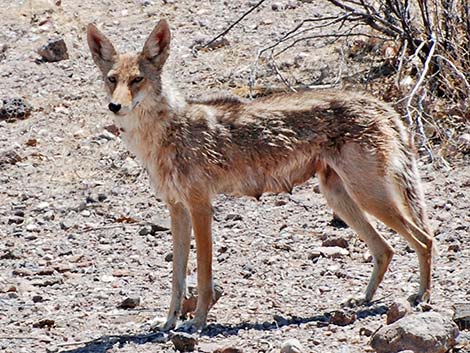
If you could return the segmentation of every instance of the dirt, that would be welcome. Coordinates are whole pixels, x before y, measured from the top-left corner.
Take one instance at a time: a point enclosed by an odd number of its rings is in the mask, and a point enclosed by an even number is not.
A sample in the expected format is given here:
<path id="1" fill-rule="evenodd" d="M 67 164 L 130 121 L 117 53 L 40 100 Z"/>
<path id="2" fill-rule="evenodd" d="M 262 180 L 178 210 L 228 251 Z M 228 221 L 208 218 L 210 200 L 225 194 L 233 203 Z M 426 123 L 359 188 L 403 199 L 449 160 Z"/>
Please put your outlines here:
<path id="1" fill-rule="evenodd" d="M 28 118 L 0 122 L 0 350 L 8 353 L 53 352 L 174 352 L 172 342 L 148 331 L 148 320 L 165 316 L 169 303 L 171 282 L 171 240 L 168 210 L 153 194 L 146 174 L 113 131 L 100 76 L 92 61 L 85 40 L 85 24 L 95 22 L 121 50 L 138 50 L 159 18 L 168 18 L 173 32 L 172 53 L 169 65 L 181 89 L 191 98 L 223 93 L 246 94 L 257 50 L 277 40 L 303 18 L 336 13 L 319 0 L 266 2 L 229 32 L 220 46 L 196 52 L 191 48 L 216 36 L 257 1 L 116 1 L 62 1 L 31 0 L 2 3 L 0 34 L 0 99 L 22 98 L 33 108 Z M 265 195 L 259 200 L 220 196 L 214 201 L 215 278 L 225 293 L 210 312 L 207 329 L 199 336 L 195 351 L 210 352 L 226 347 L 240 348 L 243 352 L 278 352 L 284 340 L 298 339 L 306 352 L 368 352 L 371 333 L 385 324 L 387 307 L 395 300 L 406 298 L 418 290 L 417 257 L 402 238 L 379 224 L 379 228 L 397 252 L 372 306 L 345 310 L 339 304 L 349 297 L 362 294 L 373 266 L 363 244 L 350 229 L 331 225 L 332 215 L 313 180 L 288 194 Z M 451 317 L 454 303 L 468 302 L 470 291 L 469 205 L 470 169 L 468 157 L 432 164 L 426 155 L 421 156 L 420 165 L 432 225 L 441 251 L 434 264 L 432 308 Z M 336 80 L 341 42 L 332 47 L 321 40 L 303 43 L 279 57 L 279 68 L 297 82 L 325 85 Z M 36 51 L 51 38 L 64 38 L 70 59 L 52 63 L 42 62 Z M 259 67 L 257 85 L 285 88 L 274 70 L 262 63 Z M 190 280 L 194 281 L 195 265 L 192 252 Z M 343 62 L 343 70 L 352 72 L 358 68 Z M 321 246 L 340 245 L 335 251 L 325 251 Z"/>

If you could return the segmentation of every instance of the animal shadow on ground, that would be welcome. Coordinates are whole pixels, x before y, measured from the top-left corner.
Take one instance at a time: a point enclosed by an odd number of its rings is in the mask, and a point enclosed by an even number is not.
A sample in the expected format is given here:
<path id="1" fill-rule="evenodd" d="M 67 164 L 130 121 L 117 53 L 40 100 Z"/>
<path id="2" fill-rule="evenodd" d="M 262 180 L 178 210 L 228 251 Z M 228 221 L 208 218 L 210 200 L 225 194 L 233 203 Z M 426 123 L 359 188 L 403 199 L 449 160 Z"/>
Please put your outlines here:
<path id="1" fill-rule="evenodd" d="M 203 337 L 214 337 L 218 335 L 229 336 L 237 336 L 240 330 L 272 331 L 280 328 L 284 326 L 298 325 L 315 322 L 320 327 L 329 325 L 336 310 L 308 317 L 298 317 L 294 316 L 287 318 L 275 314 L 272 321 L 258 322 L 251 323 L 245 322 L 233 325 L 221 324 L 210 324 L 199 334 Z M 171 334 L 160 332 L 145 333 L 132 335 L 109 335 L 100 337 L 92 341 L 84 343 L 84 346 L 70 350 L 61 350 L 60 353 L 106 353 L 118 344 L 121 347 L 129 343 L 139 344 L 154 343 L 165 343 L 171 339 Z M 387 312 L 389 306 L 383 303 L 361 308 L 358 311 L 346 310 L 349 314 L 355 314 L 357 319 L 381 315 Z"/>

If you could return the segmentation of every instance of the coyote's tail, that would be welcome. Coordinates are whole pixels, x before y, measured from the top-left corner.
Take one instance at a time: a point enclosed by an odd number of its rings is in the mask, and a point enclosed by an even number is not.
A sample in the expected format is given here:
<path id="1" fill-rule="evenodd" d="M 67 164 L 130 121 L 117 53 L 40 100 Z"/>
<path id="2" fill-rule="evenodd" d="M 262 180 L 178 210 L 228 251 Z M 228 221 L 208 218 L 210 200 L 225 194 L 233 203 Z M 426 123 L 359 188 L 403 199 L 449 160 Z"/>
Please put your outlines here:
<path id="1" fill-rule="evenodd" d="M 418 241 L 428 247 L 432 247 L 433 254 L 437 255 L 437 247 L 433 237 L 429 224 L 423 190 L 412 143 L 410 139 L 407 141 L 402 141 L 401 155 L 402 159 L 400 168 L 395 171 L 402 200 L 403 206 L 413 225 L 413 233 Z"/>

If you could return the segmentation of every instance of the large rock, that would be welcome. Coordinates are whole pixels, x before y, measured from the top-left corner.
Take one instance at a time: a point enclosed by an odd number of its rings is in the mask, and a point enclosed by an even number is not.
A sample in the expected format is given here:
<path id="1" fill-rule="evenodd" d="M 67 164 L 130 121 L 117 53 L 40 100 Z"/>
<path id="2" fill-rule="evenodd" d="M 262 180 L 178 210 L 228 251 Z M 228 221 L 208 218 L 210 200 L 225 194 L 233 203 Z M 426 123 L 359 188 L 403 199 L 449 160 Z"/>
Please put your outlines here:
<path id="1" fill-rule="evenodd" d="M 435 312 L 420 313 L 408 315 L 392 324 L 381 328 L 373 337 L 371 341 L 371 346 L 375 349 L 377 353 L 394 353 L 406 350 L 410 350 L 416 353 L 442 353 L 446 352 L 456 344 L 456 339 L 459 334 L 458 328 L 453 321 Z"/>

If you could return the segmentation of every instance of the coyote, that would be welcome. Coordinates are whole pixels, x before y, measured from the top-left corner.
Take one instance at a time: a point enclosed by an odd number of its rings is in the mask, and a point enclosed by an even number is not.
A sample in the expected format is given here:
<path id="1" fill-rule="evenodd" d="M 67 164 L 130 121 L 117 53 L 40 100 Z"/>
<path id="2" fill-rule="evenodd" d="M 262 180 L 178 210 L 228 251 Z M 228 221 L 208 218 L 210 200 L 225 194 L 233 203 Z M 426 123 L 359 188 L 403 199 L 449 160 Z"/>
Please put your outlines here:
<path id="1" fill-rule="evenodd" d="M 186 272 L 192 230 L 196 241 L 198 297 L 194 317 L 182 325 L 189 329 L 202 329 L 206 324 L 207 315 L 214 298 L 212 267 L 212 199 L 217 194 L 245 195 L 258 198 L 265 192 L 289 192 L 295 186 L 318 174 L 321 190 L 329 205 L 367 244 L 374 259 L 373 271 L 362 302 L 370 301 L 382 280 L 394 253 L 393 249 L 370 222 L 368 215 L 375 217 L 403 236 L 416 251 L 419 260 L 420 278 L 419 292 L 415 295 L 417 301 L 428 301 L 430 297 L 433 238 L 428 225 L 423 194 L 411 139 L 396 112 L 386 104 L 365 94 L 348 92 L 343 90 L 313 91 L 274 95 L 250 101 L 233 98 L 216 98 L 203 101 L 187 100 L 180 94 L 167 74 L 164 65 L 170 52 L 170 30 L 167 21 L 161 20 L 152 31 L 139 54 L 118 54 L 110 41 L 92 23 L 87 26 L 87 39 L 94 61 L 102 73 L 110 100 L 109 107 L 125 142 L 147 170 L 155 190 L 166 203 L 170 211 L 173 248 L 172 294 L 168 317 L 162 329 L 169 330 L 176 326 L 186 288 Z"/>

